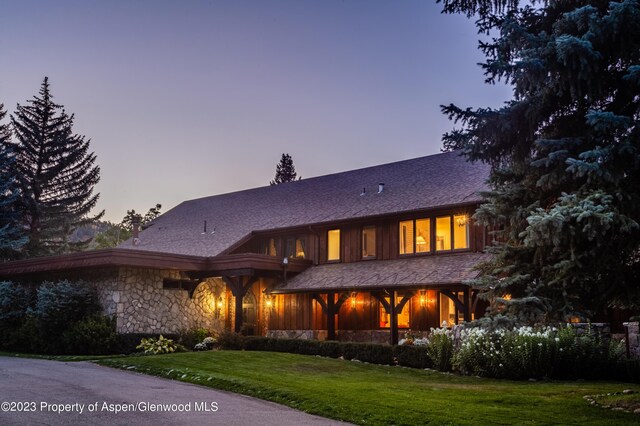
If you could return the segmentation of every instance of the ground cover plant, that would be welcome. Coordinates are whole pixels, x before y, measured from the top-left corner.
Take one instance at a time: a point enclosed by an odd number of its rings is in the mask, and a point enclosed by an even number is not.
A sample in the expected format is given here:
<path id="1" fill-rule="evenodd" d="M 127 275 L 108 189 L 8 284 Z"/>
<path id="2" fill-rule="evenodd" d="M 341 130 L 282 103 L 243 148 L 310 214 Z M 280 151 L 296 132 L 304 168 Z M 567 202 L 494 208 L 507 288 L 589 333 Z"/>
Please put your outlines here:
<path id="1" fill-rule="evenodd" d="M 571 424 L 590 425 L 613 424 L 617 425 L 638 424 L 640 417 L 629 413 L 611 411 L 589 403 L 584 396 L 620 392 L 626 389 L 640 391 L 637 385 L 609 382 L 512 381 L 460 376 L 433 371 L 380 365 L 314 356 L 267 352 L 239 351 L 207 351 L 151 356 L 142 356 L 98 360 L 99 364 L 170 378 L 249 395 L 287 405 L 310 413 L 363 425 L 466 424 Z"/>

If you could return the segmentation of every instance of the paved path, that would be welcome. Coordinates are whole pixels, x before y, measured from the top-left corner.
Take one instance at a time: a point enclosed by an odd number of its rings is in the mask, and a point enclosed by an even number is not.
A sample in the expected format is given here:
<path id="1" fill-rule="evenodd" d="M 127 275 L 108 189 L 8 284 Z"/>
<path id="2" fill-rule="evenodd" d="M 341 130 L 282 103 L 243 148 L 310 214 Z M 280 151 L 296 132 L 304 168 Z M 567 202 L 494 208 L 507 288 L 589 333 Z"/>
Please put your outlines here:
<path id="1" fill-rule="evenodd" d="M 170 424 L 213 425 L 333 425 L 341 423 L 308 414 L 276 404 L 240 395 L 179 382 L 100 366 L 86 362 L 63 363 L 63 362 L 0 356 L 0 425 L 165 425 Z M 166 412 L 152 412 L 153 404 L 183 404 Z M 34 409 L 29 412 L 7 411 L 7 402 L 10 409 Z M 134 409 L 116 413 L 115 409 Z"/>

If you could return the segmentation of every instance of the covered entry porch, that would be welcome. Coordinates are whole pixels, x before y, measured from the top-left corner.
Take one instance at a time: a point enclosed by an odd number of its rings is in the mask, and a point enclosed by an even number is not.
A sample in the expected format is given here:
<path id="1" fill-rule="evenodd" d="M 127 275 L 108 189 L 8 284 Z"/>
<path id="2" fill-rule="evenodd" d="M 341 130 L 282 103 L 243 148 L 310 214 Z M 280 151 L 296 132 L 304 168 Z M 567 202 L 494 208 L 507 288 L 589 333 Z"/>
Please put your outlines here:
<path id="1" fill-rule="evenodd" d="M 415 257 L 384 261 L 368 261 L 340 264 L 331 264 L 312 267 L 277 287 L 267 291 L 271 306 L 269 316 L 267 335 L 278 337 L 299 337 L 335 340 L 385 342 L 396 345 L 406 331 L 415 334 L 425 334 L 430 328 L 444 325 L 449 326 L 473 319 L 484 314 L 484 305 L 478 302 L 473 291 L 465 282 L 478 274 L 473 267 L 485 258 L 485 254 L 473 253 Z"/>

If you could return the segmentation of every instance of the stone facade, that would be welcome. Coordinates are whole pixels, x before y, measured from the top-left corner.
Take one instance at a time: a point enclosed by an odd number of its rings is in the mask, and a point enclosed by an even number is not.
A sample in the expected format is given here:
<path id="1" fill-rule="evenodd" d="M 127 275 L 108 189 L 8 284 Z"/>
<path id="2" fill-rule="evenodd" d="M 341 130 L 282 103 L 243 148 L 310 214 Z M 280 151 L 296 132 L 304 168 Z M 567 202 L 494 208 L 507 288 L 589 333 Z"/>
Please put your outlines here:
<path id="1" fill-rule="evenodd" d="M 626 344 L 627 354 L 629 358 L 640 359 L 640 322 L 625 322 L 623 324 L 626 330 L 625 336 L 626 340 Z"/>
<path id="2" fill-rule="evenodd" d="M 186 290 L 162 288 L 164 278 L 175 279 L 185 278 L 178 271 L 132 268 L 119 268 L 116 273 L 92 280 L 96 284 L 105 313 L 116 315 L 118 333 L 173 333 L 193 328 L 205 328 L 219 332 L 223 330 L 227 304 L 223 303 L 222 308 L 218 308 L 217 303 L 220 297 L 226 301 L 226 292 L 224 283 L 219 278 L 209 278 L 198 285 L 191 298 Z"/>

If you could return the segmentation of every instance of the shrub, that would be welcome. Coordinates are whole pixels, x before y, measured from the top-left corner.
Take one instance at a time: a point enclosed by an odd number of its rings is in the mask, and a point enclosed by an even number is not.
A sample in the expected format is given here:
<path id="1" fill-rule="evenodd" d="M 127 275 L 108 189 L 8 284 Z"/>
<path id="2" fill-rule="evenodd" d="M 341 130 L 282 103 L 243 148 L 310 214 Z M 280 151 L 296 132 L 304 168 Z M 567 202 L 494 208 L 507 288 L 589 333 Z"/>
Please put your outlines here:
<path id="1" fill-rule="evenodd" d="M 82 281 L 74 283 L 67 281 L 62 281 L 57 283 L 45 282 L 37 289 L 37 300 L 33 312 L 38 321 L 40 336 L 41 349 L 48 353 L 59 353 L 64 352 L 64 343 L 62 337 L 65 332 L 77 322 L 85 318 L 101 313 L 102 309 L 99 303 L 96 290 L 88 284 Z"/>
<path id="2" fill-rule="evenodd" d="M 157 338 L 143 338 L 140 343 L 136 348 L 142 350 L 146 354 L 151 354 L 155 355 L 160 354 L 164 354 L 184 351 L 184 347 L 176 343 L 172 339 L 168 339 L 161 335 Z"/>
<path id="3" fill-rule="evenodd" d="M 336 358 L 340 357 L 342 353 L 341 344 L 335 341 L 323 341 L 319 342 L 318 355 L 326 357 Z"/>
<path id="4" fill-rule="evenodd" d="M 72 354 L 77 354 L 100 355 L 113 353 L 117 343 L 116 332 L 116 322 L 114 317 L 98 315 L 82 319 L 71 326 L 63 335 L 63 341 L 65 345 L 66 352 Z"/>
<path id="5" fill-rule="evenodd" d="M 425 368 L 433 368 L 433 363 L 430 358 L 426 346 L 422 345 L 403 345 L 394 347 L 394 355 L 398 365 L 407 367 L 424 369 Z"/>
<path id="6" fill-rule="evenodd" d="M 124 333 L 122 334 L 117 334 L 116 338 L 116 342 L 114 350 L 114 353 L 129 354 L 137 352 L 136 348 L 140 343 L 142 339 L 147 338 L 154 338 L 158 335 L 154 333 Z M 175 341 L 180 337 L 176 334 L 163 334 L 164 337 Z"/>
<path id="7" fill-rule="evenodd" d="M 453 339 L 453 334 L 451 330 L 444 328 L 440 328 L 431 330 L 428 343 L 426 346 L 427 353 L 434 367 L 435 368 L 440 371 L 451 371 L 452 367 L 452 359 L 454 346 Z"/>
<path id="8" fill-rule="evenodd" d="M 236 350 L 240 350 L 244 349 L 245 341 L 246 337 L 238 333 L 233 332 L 226 330 L 218 335 L 218 343 L 221 349 Z"/>
<path id="9" fill-rule="evenodd" d="M 199 327 L 179 331 L 176 341 L 182 345 L 188 348 L 193 348 L 197 344 L 203 341 L 207 337 L 212 336 L 212 332 L 205 328 Z"/>
<path id="10" fill-rule="evenodd" d="M 393 348 L 389 345 L 365 343 L 344 343 L 342 346 L 342 356 L 346 359 L 350 360 L 355 359 L 364 362 L 385 365 L 391 365 L 394 363 L 393 354 Z"/>
<path id="11" fill-rule="evenodd" d="M 33 304 L 34 300 L 35 292 L 28 287 L 10 282 L 5 281 L 0 283 L 0 337 L 0 348 L 13 349 L 23 340 L 23 336 L 20 335 L 19 330 L 28 318 L 27 313 L 29 307 Z"/>

